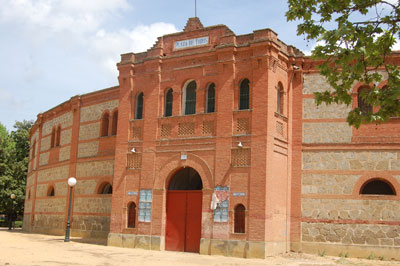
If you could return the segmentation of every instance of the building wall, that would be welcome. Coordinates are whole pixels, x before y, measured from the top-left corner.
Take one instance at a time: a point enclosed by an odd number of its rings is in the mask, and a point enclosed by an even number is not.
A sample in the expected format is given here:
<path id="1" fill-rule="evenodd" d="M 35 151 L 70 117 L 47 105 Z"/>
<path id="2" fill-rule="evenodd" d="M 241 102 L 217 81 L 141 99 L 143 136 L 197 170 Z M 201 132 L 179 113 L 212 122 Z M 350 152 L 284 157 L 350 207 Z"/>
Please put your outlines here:
<path id="1" fill-rule="evenodd" d="M 313 92 L 320 91 L 328 86 L 321 75 L 317 73 L 305 73 L 302 94 L 302 127 L 301 184 L 301 236 L 302 249 L 309 252 L 327 252 L 333 255 L 349 253 L 353 256 L 369 256 L 372 252 L 376 257 L 381 256 L 400 259 L 395 251 L 399 249 L 400 237 L 398 232 L 399 218 L 396 210 L 400 207 L 398 192 L 400 188 L 397 176 L 400 166 L 399 142 L 395 140 L 398 123 L 397 117 L 383 125 L 373 125 L 361 126 L 358 130 L 349 126 L 345 120 L 347 111 L 351 108 L 344 105 L 318 106 L 313 102 Z M 398 195 L 362 195 L 360 191 L 362 185 L 374 178 L 380 178 L 391 184 Z M 386 137 L 386 141 L 381 138 L 382 134 Z M 369 136 L 364 139 L 357 136 Z"/>
<path id="2" fill-rule="evenodd" d="M 204 254 L 262 258 L 291 250 L 336 255 L 348 253 L 352 256 L 367 256 L 371 254 L 399 259 L 400 236 L 399 225 L 400 158 L 398 130 L 400 119 L 394 118 L 382 125 L 365 125 L 357 130 L 347 125 L 346 116 L 352 107 L 338 104 L 315 106 L 313 93 L 331 88 L 315 69 L 315 63 L 296 49 L 281 42 L 271 29 L 259 30 L 247 35 L 237 36 L 224 25 L 204 28 L 195 18 L 189 20 L 184 32 L 163 36 L 145 53 L 122 55 L 119 65 L 119 86 L 75 97 L 40 115 L 31 131 L 31 147 L 23 228 L 28 231 L 56 234 L 64 234 L 69 196 L 67 178 L 73 176 L 79 181 L 73 191 L 72 214 L 72 235 L 85 237 L 108 238 L 108 245 L 163 250 L 165 246 L 168 184 L 176 171 L 189 166 L 199 173 L 203 183 L 200 253 Z M 152 191 L 151 220 L 144 223 L 136 217 L 135 228 L 128 228 L 128 206 L 133 203 L 140 207 L 140 192 L 144 189 Z M 229 190 L 228 220 L 223 222 L 214 220 L 214 212 L 210 208 L 213 193 L 218 186 Z M 361 186 L 373 178 L 379 178 L 391 184 L 396 192 L 395 196 L 360 195 Z M 196 114 L 183 116 L 184 86 L 192 80 L 196 82 Z M 239 110 L 240 84 L 246 77 L 250 82 L 250 109 Z M 174 42 L 192 39 L 209 35 L 209 44 L 185 49 L 173 49 Z M 239 203 L 245 207 L 245 233 L 234 233 L 234 210 Z M 206 113 L 206 91 L 211 82 L 215 84 L 215 113 Z M 173 103 L 172 116 L 164 117 L 166 90 L 173 88 Z M 137 97 L 142 91 L 144 95 L 143 119 L 135 119 Z M 60 146 L 51 147 L 52 129 L 61 125 Z M 118 110 L 117 135 L 111 135 L 112 114 Z M 98 194 L 106 182 L 113 185 L 113 195 Z M 107 136 L 102 136 L 103 118 L 106 113 L 110 116 Z M 282 108 L 277 110 L 278 84 L 282 87 Z M 54 186 L 55 196 L 48 197 L 48 186 Z M 296 71 L 292 64 L 302 67 Z M 360 84 L 353 84 L 356 92 Z M 352 96 L 356 104 L 357 94 Z"/>
<path id="3" fill-rule="evenodd" d="M 98 194 L 99 188 L 104 181 L 112 184 L 113 166 L 113 154 L 115 143 L 115 136 L 100 137 L 100 127 L 96 128 L 100 123 L 102 113 L 110 109 L 116 110 L 118 106 L 118 88 L 112 88 L 103 91 L 72 98 L 68 101 L 39 116 L 31 132 L 31 150 L 28 174 L 23 228 L 28 231 L 52 234 L 63 234 L 66 226 L 69 195 L 69 188 L 67 184 L 68 177 L 76 177 L 78 181 L 74 194 L 72 208 L 72 228 L 71 232 L 73 236 L 94 237 L 106 238 L 109 232 L 111 200 L 111 195 L 104 195 Z M 60 124 L 61 128 L 59 145 L 51 145 L 53 127 L 57 128 Z M 49 187 L 54 187 L 54 196 L 49 196 Z M 33 157 L 33 148 L 34 142 L 36 151 Z M 99 143 L 105 144 L 101 148 Z M 86 129 L 91 127 L 91 131 Z"/>

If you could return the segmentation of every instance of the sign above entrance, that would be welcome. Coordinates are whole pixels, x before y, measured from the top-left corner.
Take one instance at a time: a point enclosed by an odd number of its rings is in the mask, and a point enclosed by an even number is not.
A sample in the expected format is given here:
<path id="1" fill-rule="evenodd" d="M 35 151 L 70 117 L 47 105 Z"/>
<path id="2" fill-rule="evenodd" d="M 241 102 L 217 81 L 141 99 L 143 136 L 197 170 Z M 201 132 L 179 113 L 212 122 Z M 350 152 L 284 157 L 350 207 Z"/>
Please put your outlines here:
<path id="1" fill-rule="evenodd" d="M 136 191 L 128 191 L 128 195 L 138 195 L 138 192 Z"/>
<path id="2" fill-rule="evenodd" d="M 174 48 L 175 50 L 199 46 L 206 45 L 209 43 L 209 36 L 204 36 L 206 37 L 203 37 L 191 39 L 179 41 L 174 42 Z"/>

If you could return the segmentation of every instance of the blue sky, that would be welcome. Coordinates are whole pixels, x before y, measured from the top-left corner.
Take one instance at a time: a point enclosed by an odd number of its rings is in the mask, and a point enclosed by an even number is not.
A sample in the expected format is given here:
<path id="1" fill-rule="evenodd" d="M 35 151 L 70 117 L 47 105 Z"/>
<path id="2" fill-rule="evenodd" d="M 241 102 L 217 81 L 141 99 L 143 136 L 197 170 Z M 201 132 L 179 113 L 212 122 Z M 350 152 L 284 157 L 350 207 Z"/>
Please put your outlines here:
<path id="1" fill-rule="evenodd" d="M 194 16 L 194 0 L 185 1 L 135 0 L 0 0 L 0 86 L 0 122 L 11 130 L 15 121 L 28 120 L 35 120 L 38 113 L 43 112 L 69 99 L 73 96 L 118 85 L 116 64 L 120 59 L 120 54 L 130 52 L 141 52 L 151 47 L 158 36 L 183 30 L 188 18 Z M 246 34 L 258 29 L 270 28 L 277 32 L 279 38 L 287 44 L 291 44 L 304 51 L 310 51 L 310 45 L 303 38 L 296 35 L 296 22 L 287 23 L 285 13 L 287 9 L 287 0 L 197 0 L 197 14 L 204 26 L 219 24 L 225 24 L 237 34 Z"/>

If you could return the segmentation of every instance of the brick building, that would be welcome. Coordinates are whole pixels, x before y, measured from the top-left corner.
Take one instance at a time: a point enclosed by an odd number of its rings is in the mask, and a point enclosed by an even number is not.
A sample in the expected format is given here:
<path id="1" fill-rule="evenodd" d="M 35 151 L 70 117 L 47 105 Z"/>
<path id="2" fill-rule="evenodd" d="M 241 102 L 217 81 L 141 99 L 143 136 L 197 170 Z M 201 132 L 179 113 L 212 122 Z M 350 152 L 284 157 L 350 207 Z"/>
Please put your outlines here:
<path id="1" fill-rule="evenodd" d="M 28 231 L 64 235 L 67 216 L 68 191 L 67 178 L 73 176 L 79 181 L 73 191 L 72 236 L 107 238 L 109 245 L 150 249 L 188 251 L 231 256 L 264 258 L 269 255 L 293 250 L 315 253 L 319 250 L 334 255 L 348 252 L 350 256 L 367 256 L 371 254 L 400 259 L 400 155 L 399 118 L 394 118 L 384 125 L 366 125 L 357 130 L 346 124 L 346 115 L 351 107 L 335 105 L 316 107 L 312 93 L 330 88 L 315 68 L 316 63 L 294 47 L 284 44 L 271 29 L 258 30 L 246 35 L 236 35 L 225 25 L 204 27 L 198 18 L 190 18 L 183 32 L 162 36 L 147 52 L 123 54 L 118 64 L 119 86 L 77 96 L 39 115 L 31 133 L 31 146 L 23 228 Z M 357 96 L 359 91 L 367 88 L 362 84 L 354 84 L 354 104 L 369 109 Z M 393 54 L 392 61 L 400 64 L 400 54 Z"/>

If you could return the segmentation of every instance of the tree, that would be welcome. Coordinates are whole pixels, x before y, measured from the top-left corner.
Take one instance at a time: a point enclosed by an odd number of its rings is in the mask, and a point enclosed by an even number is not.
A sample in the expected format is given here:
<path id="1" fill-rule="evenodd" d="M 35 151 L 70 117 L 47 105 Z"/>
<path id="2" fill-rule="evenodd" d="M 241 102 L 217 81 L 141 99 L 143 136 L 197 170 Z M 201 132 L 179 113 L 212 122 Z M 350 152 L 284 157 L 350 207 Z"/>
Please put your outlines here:
<path id="1" fill-rule="evenodd" d="M 377 107 L 368 111 L 355 108 L 349 112 L 347 119 L 348 123 L 358 128 L 363 123 L 380 123 L 386 121 L 391 117 L 400 116 L 400 73 L 398 67 L 394 65 L 391 59 L 393 45 L 400 36 L 400 5 L 398 0 L 302 0 L 288 0 L 289 9 L 286 14 L 288 21 L 302 20 L 297 29 L 297 35 L 304 35 L 308 41 L 318 41 L 312 52 L 312 58 L 322 61 L 319 67 L 320 71 L 332 88 L 332 91 L 328 91 L 315 93 L 315 100 L 318 105 L 324 102 L 328 104 L 334 103 L 350 105 L 352 101 L 352 89 L 357 80 L 369 86 L 370 90 L 365 90 L 360 96 L 365 103 Z M 388 84 L 383 90 L 376 85 L 383 80 L 381 69 L 387 73 Z"/>
<path id="2" fill-rule="evenodd" d="M 10 220 L 18 215 L 22 215 L 24 206 L 26 181 L 28 160 L 29 160 L 29 131 L 33 123 L 32 121 L 24 121 L 22 122 L 16 122 L 14 126 L 15 130 L 9 133 L 4 126 L 0 122 L 0 213 L 7 214 L 8 219 Z M 15 199 L 11 199 L 11 194 L 16 195 Z"/>

